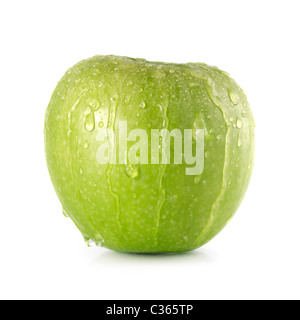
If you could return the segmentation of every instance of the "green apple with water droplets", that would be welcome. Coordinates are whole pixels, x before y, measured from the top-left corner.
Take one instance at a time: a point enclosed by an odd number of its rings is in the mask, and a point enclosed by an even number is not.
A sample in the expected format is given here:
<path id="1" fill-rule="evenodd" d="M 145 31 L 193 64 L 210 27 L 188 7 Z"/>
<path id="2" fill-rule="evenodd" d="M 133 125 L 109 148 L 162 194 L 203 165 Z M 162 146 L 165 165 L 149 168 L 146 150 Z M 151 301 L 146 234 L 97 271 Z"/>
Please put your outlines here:
<path id="1" fill-rule="evenodd" d="M 80 62 L 67 71 L 55 89 L 46 112 L 45 123 L 45 149 L 47 163 L 51 179 L 66 216 L 70 217 L 88 244 L 94 244 L 118 251 L 140 253 L 161 253 L 189 251 L 202 246 L 220 232 L 236 212 L 245 194 L 252 173 L 254 157 L 254 121 L 245 93 L 229 75 L 215 67 L 200 63 L 181 64 L 156 62 L 115 56 L 96 56 Z M 187 174 L 188 164 L 183 160 L 180 165 L 173 160 L 168 163 L 150 163 L 119 161 L 100 162 L 97 157 L 104 143 L 98 136 L 104 131 L 118 133 L 119 123 L 126 123 L 127 132 L 142 129 L 150 137 L 154 129 L 171 131 L 177 129 L 181 132 L 200 129 L 204 130 L 203 169 L 198 175 Z M 111 140 L 118 155 L 122 154 L 121 147 L 115 140 Z M 135 144 L 125 136 L 121 137 L 130 149 Z M 175 152 L 175 143 L 169 143 L 170 153 Z M 147 148 L 151 159 L 151 138 Z M 193 138 L 192 147 L 196 143 Z"/>

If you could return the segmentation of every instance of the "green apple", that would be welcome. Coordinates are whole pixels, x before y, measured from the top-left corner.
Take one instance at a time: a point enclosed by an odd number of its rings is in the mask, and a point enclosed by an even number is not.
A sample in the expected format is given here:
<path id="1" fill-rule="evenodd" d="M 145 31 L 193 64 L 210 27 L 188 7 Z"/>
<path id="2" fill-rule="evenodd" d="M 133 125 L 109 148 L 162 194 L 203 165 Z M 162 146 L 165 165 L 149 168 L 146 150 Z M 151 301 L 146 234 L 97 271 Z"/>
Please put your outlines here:
<path id="1" fill-rule="evenodd" d="M 230 76 L 217 68 L 201 63 L 178 64 L 157 62 L 114 56 L 96 56 L 80 62 L 67 71 L 56 87 L 46 112 L 45 123 L 45 146 L 47 165 L 56 192 L 63 207 L 64 214 L 71 218 L 88 244 L 94 243 L 116 251 L 142 253 L 159 253 L 188 251 L 202 246 L 222 230 L 237 210 L 245 194 L 252 172 L 254 156 L 254 120 L 245 94 Z M 172 141 L 168 144 L 163 130 L 170 132 L 187 132 L 192 138 L 176 145 Z M 135 135 L 137 129 L 145 133 L 145 137 L 152 137 L 153 131 L 161 134 L 157 151 L 151 144 L 152 140 L 142 140 L 142 136 Z M 189 163 L 183 143 L 189 144 L 193 151 L 195 164 Z M 169 146 L 170 162 L 163 161 L 164 146 Z M 202 133 L 203 140 L 197 154 L 197 135 Z M 141 161 L 142 151 L 147 153 L 145 159 L 150 162 Z M 159 156 L 159 161 L 149 161 L 154 158 L 152 152 Z M 135 161 L 129 161 L 129 155 L 135 155 Z M 124 129 L 120 135 L 120 124 Z"/>

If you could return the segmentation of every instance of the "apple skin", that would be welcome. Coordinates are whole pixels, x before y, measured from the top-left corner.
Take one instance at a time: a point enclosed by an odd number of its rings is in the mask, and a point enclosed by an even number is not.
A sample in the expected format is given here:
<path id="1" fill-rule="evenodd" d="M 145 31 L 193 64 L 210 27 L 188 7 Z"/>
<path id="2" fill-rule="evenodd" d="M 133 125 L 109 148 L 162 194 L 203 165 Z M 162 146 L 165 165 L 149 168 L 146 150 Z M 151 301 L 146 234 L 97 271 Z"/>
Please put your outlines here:
<path id="1" fill-rule="evenodd" d="M 80 62 L 66 72 L 54 91 L 45 115 L 45 148 L 47 164 L 53 185 L 66 215 L 70 217 L 81 232 L 87 243 L 94 243 L 116 251 L 140 253 L 165 253 L 189 251 L 204 245 L 222 230 L 237 210 L 245 194 L 252 172 L 254 157 L 254 120 L 245 94 L 230 76 L 217 68 L 201 63 L 178 64 L 157 62 L 114 56 L 96 56 Z M 99 144 L 96 133 L 102 128 L 114 128 L 118 122 L 127 120 L 128 130 L 136 128 L 145 129 L 150 136 L 150 130 L 166 128 L 170 131 L 175 128 L 182 129 L 205 128 L 205 164 L 202 176 L 185 175 L 186 165 L 164 164 L 140 164 L 133 167 L 123 164 L 100 165 L 95 159 Z"/>

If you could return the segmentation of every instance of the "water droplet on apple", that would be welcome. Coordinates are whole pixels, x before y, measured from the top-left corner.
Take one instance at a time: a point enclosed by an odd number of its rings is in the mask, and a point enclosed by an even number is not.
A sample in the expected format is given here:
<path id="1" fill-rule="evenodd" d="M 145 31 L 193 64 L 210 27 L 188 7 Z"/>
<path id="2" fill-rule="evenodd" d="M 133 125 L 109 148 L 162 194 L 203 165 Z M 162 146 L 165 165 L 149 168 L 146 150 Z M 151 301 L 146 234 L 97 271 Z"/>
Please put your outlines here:
<path id="1" fill-rule="evenodd" d="M 205 154 L 205 158 L 207 159 L 209 155 L 209 151 L 206 151 Z"/>
<path id="2" fill-rule="evenodd" d="M 94 98 L 90 98 L 88 101 L 88 105 L 92 111 L 96 111 L 100 108 L 100 104 L 98 100 L 99 99 Z"/>
<path id="3" fill-rule="evenodd" d="M 79 170 L 79 171 L 82 176 L 83 172 L 82 168 L 79 169 Z"/>
<path id="4" fill-rule="evenodd" d="M 125 103 L 128 104 L 131 100 L 131 96 L 129 95 L 128 94 L 125 98 Z"/>
<path id="5" fill-rule="evenodd" d="M 145 101 L 143 101 L 140 103 L 140 107 L 144 109 L 146 106 Z"/>
<path id="6" fill-rule="evenodd" d="M 245 117 L 247 116 L 247 113 L 244 109 L 242 112 L 242 116 Z"/>
<path id="7" fill-rule="evenodd" d="M 118 99 L 118 94 L 115 94 L 110 98 L 111 102 L 116 102 Z"/>
<path id="8" fill-rule="evenodd" d="M 91 114 L 87 114 L 86 117 L 85 123 L 85 127 L 87 131 L 92 132 L 94 130 L 95 126 L 95 120 L 94 113 L 89 113 Z"/>
<path id="9" fill-rule="evenodd" d="M 241 129 L 243 125 L 243 121 L 241 119 L 237 119 L 237 125 L 236 123 L 237 127 L 237 128 Z"/>
<path id="10" fill-rule="evenodd" d="M 86 106 L 84 113 L 86 115 L 90 114 L 92 111 L 90 107 L 91 106 Z"/>
<path id="11" fill-rule="evenodd" d="M 228 90 L 229 96 L 230 99 L 233 104 L 236 105 L 238 104 L 240 100 L 238 95 L 234 92 L 230 90 Z"/>
<path id="12" fill-rule="evenodd" d="M 132 195 L 135 200 L 137 197 L 137 196 L 134 192 Z"/>
<path id="13" fill-rule="evenodd" d="M 217 140 L 221 140 L 221 135 L 219 135 L 215 138 L 217 138 Z"/>
<path id="14" fill-rule="evenodd" d="M 66 209 L 63 208 L 62 211 L 63 215 L 68 218 L 69 218 L 69 214 L 67 213 Z"/>
<path id="15" fill-rule="evenodd" d="M 126 175 L 130 178 L 137 178 L 139 175 L 139 170 L 137 165 L 128 164 L 127 166 L 126 164 L 125 171 Z"/>
<path id="16" fill-rule="evenodd" d="M 194 179 L 194 183 L 197 184 L 199 183 L 201 179 L 201 175 L 197 175 L 199 176 L 195 176 Z"/>
<path id="17" fill-rule="evenodd" d="M 84 146 L 83 144 L 84 149 L 88 149 L 89 148 L 89 144 L 88 141 L 85 141 Z"/>
<path id="18" fill-rule="evenodd" d="M 102 128 L 104 125 L 103 121 L 100 121 L 99 123 L 99 127 Z"/>
<path id="19" fill-rule="evenodd" d="M 88 247 L 97 247 L 95 246 L 102 247 L 103 245 L 104 240 L 103 242 L 103 240 L 99 241 L 95 241 L 91 239 L 85 239 L 85 242 Z"/>

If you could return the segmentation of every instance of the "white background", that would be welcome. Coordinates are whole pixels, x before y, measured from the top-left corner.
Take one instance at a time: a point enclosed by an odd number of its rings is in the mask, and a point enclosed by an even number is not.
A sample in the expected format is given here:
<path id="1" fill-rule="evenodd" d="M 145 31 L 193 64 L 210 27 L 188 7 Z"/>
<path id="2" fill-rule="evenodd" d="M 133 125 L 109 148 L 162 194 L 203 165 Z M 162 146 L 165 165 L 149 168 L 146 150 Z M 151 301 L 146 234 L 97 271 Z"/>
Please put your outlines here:
<path id="1" fill-rule="evenodd" d="M 299 1 L 188 1 L 139 1 L 73 1 L 0 1 L 0 147 L 0 299 L 300 299 L 300 209 L 299 134 L 300 112 L 300 37 Z M 230 73 L 247 94 L 257 123 L 256 133 L 257 147 L 255 170 L 246 196 L 236 216 L 226 228 L 207 245 L 191 253 L 167 256 L 138 256 L 115 253 L 101 248 L 87 248 L 79 232 L 71 222 L 62 215 L 61 207 L 51 184 L 44 157 L 43 132 L 44 114 L 51 95 L 58 81 L 67 69 L 77 62 L 97 54 L 114 54 L 170 62 L 203 62 L 214 65 Z"/>

